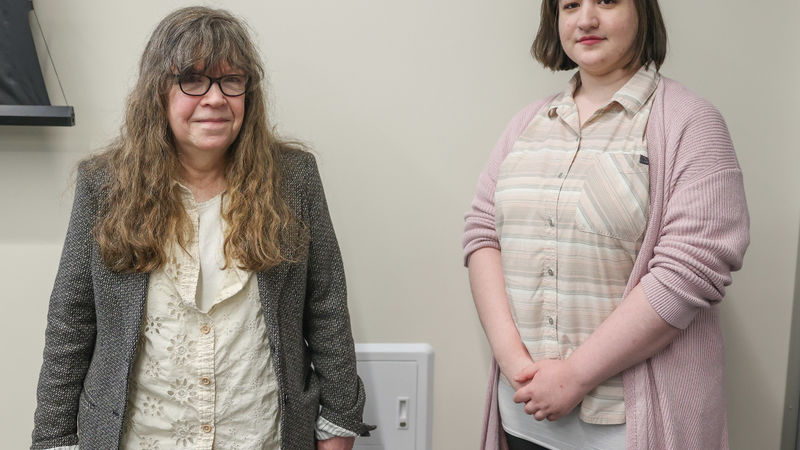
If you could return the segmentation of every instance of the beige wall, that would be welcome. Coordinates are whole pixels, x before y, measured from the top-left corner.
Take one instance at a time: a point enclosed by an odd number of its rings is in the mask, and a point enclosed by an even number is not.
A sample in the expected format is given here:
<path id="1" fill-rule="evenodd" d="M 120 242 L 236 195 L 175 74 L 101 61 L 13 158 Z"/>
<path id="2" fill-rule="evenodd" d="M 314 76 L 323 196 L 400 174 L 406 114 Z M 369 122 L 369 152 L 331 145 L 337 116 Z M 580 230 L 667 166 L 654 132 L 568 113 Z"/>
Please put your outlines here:
<path id="1" fill-rule="evenodd" d="M 478 174 L 491 147 L 512 114 L 533 99 L 562 88 L 566 75 L 547 72 L 531 61 L 526 51 L 538 24 L 538 1 L 427 0 L 314 2 L 299 0 L 234 0 L 216 3 L 248 18 L 265 57 L 271 81 L 274 118 L 284 133 L 312 144 L 318 157 L 348 271 L 354 332 L 359 342 L 430 342 L 435 349 L 434 449 L 475 449 L 489 353 L 469 295 L 465 270 L 461 266 L 460 231 Z M 730 437 L 734 449 L 779 449 L 785 395 L 790 322 L 800 220 L 800 155 L 796 141 L 800 46 L 793 33 L 800 8 L 795 0 L 781 0 L 761 6 L 741 0 L 662 1 L 671 39 L 670 54 L 662 71 L 710 99 L 725 115 L 743 167 L 752 220 L 752 243 L 745 263 L 726 299 L 724 323 L 727 342 Z M 4 370 L 0 371 L 0 433 L 7 449 L 28 445 L 47 306 L 71 202 L 70 180 L 75 161 L 102 146 L 118 129 L 124 98 L 134 79 L 137 59 L 153 26 L 166 12 L 186 2 L 149 0 L 133 2 L 37 0 L 36 5 L 61 81 L 78 118 L 76 128 L 0 127 L 0 276 L 6 313 L 0 333 Z M 62 101 L 56 87 L 50 91 L 55 102 Z"/>

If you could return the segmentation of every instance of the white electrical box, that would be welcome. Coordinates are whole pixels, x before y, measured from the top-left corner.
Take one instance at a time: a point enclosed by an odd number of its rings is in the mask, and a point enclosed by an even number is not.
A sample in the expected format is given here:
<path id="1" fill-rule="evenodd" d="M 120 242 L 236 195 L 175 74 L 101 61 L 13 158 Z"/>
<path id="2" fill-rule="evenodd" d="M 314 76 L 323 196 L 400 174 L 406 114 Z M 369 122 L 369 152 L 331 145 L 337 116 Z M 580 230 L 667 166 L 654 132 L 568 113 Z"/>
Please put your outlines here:
<path id="1" fill-rule="evenodd" d="M 357 344 L 356 349 L 358 373 L 364 382 L 366 393 L 366 402 L 364 414 L 364 422 L 379 427 L 370 432 L 370 437 L 358 437 L 355 442 L 354 450 L 430 450 L 432 445 L 433 381 L 433 348 L 428 344 Z"/>

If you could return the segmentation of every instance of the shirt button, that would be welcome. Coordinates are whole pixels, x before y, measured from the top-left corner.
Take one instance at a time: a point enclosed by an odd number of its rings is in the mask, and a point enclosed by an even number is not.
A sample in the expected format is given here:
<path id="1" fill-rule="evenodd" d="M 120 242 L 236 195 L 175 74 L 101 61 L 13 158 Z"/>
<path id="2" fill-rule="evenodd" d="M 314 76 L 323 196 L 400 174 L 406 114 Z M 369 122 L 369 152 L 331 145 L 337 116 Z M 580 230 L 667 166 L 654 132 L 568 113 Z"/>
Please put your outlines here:
<path id="1" fill-rule="evenodd" d="M 547 271 L 548 275 L 553 276 L 554 274 L 554 272 L 552 268 L 549 268 Z"/>
<path id="2" fill-rule="evenodd" d="M 208 424 L 203 424 L 201 428 L 203 432 L 208 433 L 210 433 L 212 430 L 212 426 Z"/>
<path id="3" fill-rule="evenodd" d="M 554 321 L 552 317 L 549 317 L 548 320 L 549 324 L 552 325 L 554 324 Z"/>
<path id="4" fill-rule="evenodd" d="M 548 224 L 550 227 L 554 227 L 555 226 L 555 222 L 553 218 L 552 217 L 548 219 Z"/>
<path id="5" fill-rule="evenodd" d="M 206 334 L 207 334 L 210 332 L 211 328 L 207 325 L 202 325 L 200 328 L 201 333 Z"/>
<path id="6" fill-rule="evenodd" d="M 557 176 L 558 178 L 562 178 L 564 177 L 564 173 L 562 172 L 560 172 Z"/>
<path id="7" fill-rule="evenodd" d="M 208 385 L 212 382 L 211 381 L 209 377 L 201 377 L 200 379 L 200 383 L 204 385 Z"/>

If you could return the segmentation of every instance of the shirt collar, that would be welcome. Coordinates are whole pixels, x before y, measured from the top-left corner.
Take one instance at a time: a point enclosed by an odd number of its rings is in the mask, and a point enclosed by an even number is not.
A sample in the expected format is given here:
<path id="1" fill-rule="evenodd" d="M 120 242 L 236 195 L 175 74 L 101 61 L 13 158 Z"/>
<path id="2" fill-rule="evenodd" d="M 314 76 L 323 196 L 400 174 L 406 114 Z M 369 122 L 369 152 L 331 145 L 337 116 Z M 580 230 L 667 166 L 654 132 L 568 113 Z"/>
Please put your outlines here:
<path id="1" fill-rule="evenodd" d="M 185 185 L 176 180 L 173 180 L 172 183 L 177 189 L 180 195 L 183 205 L 187 210 L 192 209 L 196 209 L 196 202 L 193 194 L 191 190 Z"/>
<path id="2" fill-rule="evenodd" d="M 625 108 L 629 113 L 634 114 L 638 112 L 646 103 L 655 90 L 660 79 L 660 74 L 655 69 L 642 66 L 624 86 L 613 95 L 611 101 L 615 101 Z"/>
<path id="3" fill-rule="evenodd" d="M 574 110 L 576 106 L 575 104 L 573 95 L 578 85 L 580 78 L 579 72 L 575 72 L 568 82 L 566 89 L 552 102 L 548 110 L 548 114 L 551 118 L 560 115 L 563 117 Z"/>
<path id="4" fill-rule="evenodd" d="M 610 100 L 609 104 L 616 102 L 624 108 L 629 114 L 636 114 L 646 103 L 655 90 L 661 77 L 659 72 L 653 68 L 646 68 L 642 65 L 626 84 L 615 93 Z M 576 72 L 570 79 L 566 88 L 551 104 L 548 110 L 549 118 L 558 115 L 564 116 L 573 111 L 575 107 L 574 94 L 580 82 L 580 73 Z"/>
<path id="5" fill-rule="evenodd" d="M 196 201 L 190 188 L 176 180 L 171 181 L 179 192 L 183 205 L 193 224 L 194 236 L 185 249 L 173 242 L 169 248 L 167 261 L 163 268 L 165 272 L 175 285 L 178 292 L 184 302 L 196 305 L 195 299 L 196 291 L 196 282 L 187 284 L 186 271 L 191 270 L 199 270 L 199 251 L 198 221 L 199 207 L 219 200 L 223 209 L 228 199 L 222 193 L 202 203 Z M 215 304 L 227 299 L 243 289 L 252 274 L 249 270 L 240 268 L 235 259 L 224 269 L 224 273 L 220 287 L 220 296 Z M 227 231 L 228 223 L 222 220 L 223 234 Z M 183 267 L 184 275 L 180 274 L 179 267 Z"/>
<path id="6" fill-rule="evenodd" d="M 218 198 L 223 198 L 224 191 L 221 193 L 203 202 L 197 202 L 191 189 L 182 183 L 176 180 L 172 180 L 173 186 L 176 186 L 180 196 L 183 206 L 187 212 L 193 212 L 214 201 Z"/>

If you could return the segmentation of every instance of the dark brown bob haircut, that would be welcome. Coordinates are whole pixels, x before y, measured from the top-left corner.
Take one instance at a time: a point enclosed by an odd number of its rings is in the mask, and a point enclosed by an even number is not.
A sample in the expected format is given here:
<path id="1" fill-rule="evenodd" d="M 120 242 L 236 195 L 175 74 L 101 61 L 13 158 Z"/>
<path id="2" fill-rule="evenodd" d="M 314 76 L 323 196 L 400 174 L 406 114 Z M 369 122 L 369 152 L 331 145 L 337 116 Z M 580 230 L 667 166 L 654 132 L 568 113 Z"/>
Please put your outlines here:
<path id="1" fill-rule="evenodd" d="M 657 0 L 633 0 L 638 18 L 638 30 L 633 44 L 630 50 L 630 59 L 625 68 L 641 65 L 647 66 L 652 62 L 658 70 L 665 59 L 667 48 L 667 33 Z M 568 57 L 564 51 L 560 41 L 558 26 L 559 12 L 558 4 L 559 0 L 542 0 L 540 25 L 531 49 L 532 56 L 544 66 L 554 71 L 574 69 L 578 65 Z"/>

